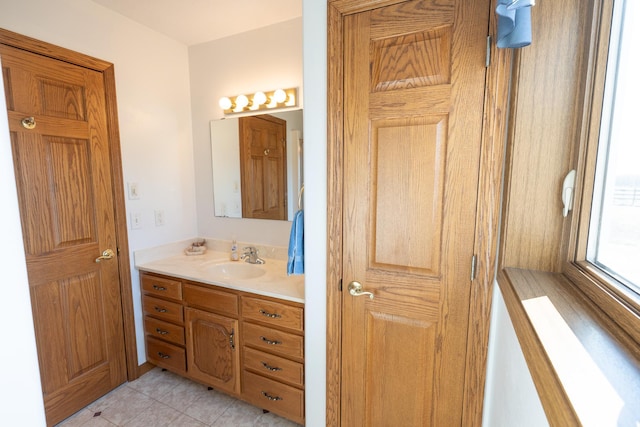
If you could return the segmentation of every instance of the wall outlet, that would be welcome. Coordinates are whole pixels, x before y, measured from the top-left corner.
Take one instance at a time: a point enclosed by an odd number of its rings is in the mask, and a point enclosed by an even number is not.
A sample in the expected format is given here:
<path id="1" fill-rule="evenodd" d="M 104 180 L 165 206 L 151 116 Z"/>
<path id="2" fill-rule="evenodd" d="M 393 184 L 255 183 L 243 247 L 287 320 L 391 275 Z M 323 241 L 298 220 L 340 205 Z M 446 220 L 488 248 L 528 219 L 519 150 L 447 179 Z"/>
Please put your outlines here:
<path id="1" fill-rule="evenodd" d="M 155 210 L 155 225 L 158 226 L 163 226 L 165 223 L 165 215 L 164 210 Z"/>
<path id="2" fill-rule="evenodd" d="M 132 212 L 130 215 L 130 223 L 131 229 L 141 229 L 142 227 L 142 216 L 140 212 Z"/>
<path id="3" fill-rule="evenodd" d="M 140 197 L 138 185 L 136 182 L 129 182 L 128 185 L 128 198 L 131 200 L 135 200 L 140 199 Z"/>

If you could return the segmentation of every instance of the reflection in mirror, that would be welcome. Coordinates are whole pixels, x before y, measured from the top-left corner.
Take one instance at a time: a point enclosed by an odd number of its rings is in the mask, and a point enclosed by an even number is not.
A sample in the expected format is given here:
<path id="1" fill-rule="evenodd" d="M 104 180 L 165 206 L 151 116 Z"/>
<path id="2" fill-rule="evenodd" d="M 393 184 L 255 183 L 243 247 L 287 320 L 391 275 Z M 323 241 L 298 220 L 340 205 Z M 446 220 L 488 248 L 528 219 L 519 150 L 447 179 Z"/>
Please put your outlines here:
<path id="1" fill-rule="evenodd" d="M 302 109 L 254 116 L 226 118 L 210 122 L 213 174 L 214 212 L 216 217 L 258 218 L 292 220 L 295 213 L 299 208 L 299 193 L 302 186 L 303 167 L 302 158 L 303 143 L 302 122 Z M 286 144 L 278 143 L 278 130 L 270 128 L 282 124 L 282 131 Z M 242 145 L 246 147 L 242 155 L 240 149 Z M 244 141 L 240 141 L 242 133 Z"/>

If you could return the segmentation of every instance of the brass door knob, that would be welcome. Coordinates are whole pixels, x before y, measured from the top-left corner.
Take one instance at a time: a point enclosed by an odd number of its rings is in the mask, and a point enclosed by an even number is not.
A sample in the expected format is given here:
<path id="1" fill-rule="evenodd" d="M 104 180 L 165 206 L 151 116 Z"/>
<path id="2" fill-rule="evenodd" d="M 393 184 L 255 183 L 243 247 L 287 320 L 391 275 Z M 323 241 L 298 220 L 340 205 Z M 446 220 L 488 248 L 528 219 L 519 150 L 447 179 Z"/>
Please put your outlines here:
<path id="1" fill-rule="evenodd" d="M 107 250 L 103 251 L 102 255 L 96 258 L 95 261 L 97 263 L 101 262 L 101 260 L 108 260 L 114 258 L 115 254 L 113 250 L 109 249 L 105 249 Z"/>
<path id="2" fill-rule="evenodd" d="M 358 296 L 369 295 L 369 299 L 374 299 L 374 294 L 370 292 L 363 291 L 363 287 L 362 284 L 356 281 L 353 281 L 349 283 L 348 287 L 349 293 L 353 296 Z"/>

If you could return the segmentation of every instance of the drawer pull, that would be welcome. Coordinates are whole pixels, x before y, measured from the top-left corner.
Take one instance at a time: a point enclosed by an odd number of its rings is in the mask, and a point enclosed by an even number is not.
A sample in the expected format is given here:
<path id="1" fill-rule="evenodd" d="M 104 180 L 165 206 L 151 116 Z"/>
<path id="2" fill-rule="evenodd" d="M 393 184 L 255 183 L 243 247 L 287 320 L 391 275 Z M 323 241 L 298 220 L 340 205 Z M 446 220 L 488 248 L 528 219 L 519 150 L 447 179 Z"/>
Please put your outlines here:
<path id="1" fill-rule="evenodd" d="M 156 285 L 153 285 L 153 289 L 159 291 L 166 291 L 167 289 L 168 288 Z"/>
<path id="2" fill-rule="evenodd" d="M 273 367 L 268 364 L 265 362 L 261 361 L 262 364 L 264 368 L 268 370 L 273 372 L 280 371 L 283 369 L 278 367 Z"/>
<path id="3" fill-rule="evenodd" d="M 163 308 L 155 306 L 154 308 L 155 310 L 156 311 L 160 313 L 166 313 L 169 311 L 165 308 Z"/>
<path id="4" fill-rule="evenodd" d="M 159 357 L 163 359 L 167 359 L 171 358 L 171 356 L 162 352 L 159 352 L 157 353 Z"/>
<path id="5" fill-rule="evenodd" d="M 261 392 L 264 397 L 271 401 L 280 401 L 284 399 L 278 396 L 272 396 L 266 392 L 264 391 Z"/>
<path id="6" fill-rule="evenodd" d="M 156 332 L 161 335 L 165 335 L 169 334 L 169 332 L 161 329 L 160 328 L 156 328 Z"/>
<path id="7" fill-rule="evenodd" d="M 274 313 L 270 313 L 262 309 L 259 310 L 259 311 L 263 316 L 275 319 L 277 318 L 281 318 L 282 317 L 280 314 Z"/>
<path id="8" fill-rule="evenodd" d="M 280 341 L 274 340 L 270 340 L 263 336 L 261 336 L 260 339 L 264 342 L 269 345 L 279 345 L 283 343 Z"/>

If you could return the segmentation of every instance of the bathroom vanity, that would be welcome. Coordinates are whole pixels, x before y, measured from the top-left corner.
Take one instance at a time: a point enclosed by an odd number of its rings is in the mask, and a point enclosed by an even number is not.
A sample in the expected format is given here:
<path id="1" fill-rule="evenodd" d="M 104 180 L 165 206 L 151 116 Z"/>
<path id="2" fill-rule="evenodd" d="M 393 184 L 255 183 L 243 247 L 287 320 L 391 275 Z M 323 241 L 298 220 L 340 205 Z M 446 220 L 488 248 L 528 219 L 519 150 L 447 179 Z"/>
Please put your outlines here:
<path id="1" fill-rule="evenodd" d="M 199 257 L 176 256 L 153 262 L 139 265 L 141 284 L 146 348 L 148 360 L 157 365 L 304 425 L 304 282 L 302 276 L 287 276 L 284 261 L 268 260 L 265 265 L 253 265 L 242 262 L 229 262 L 226 253 L 214 253 Z"/>

